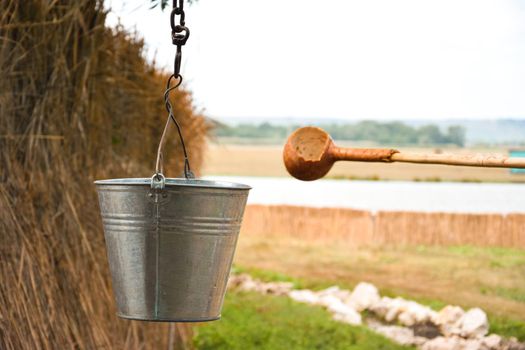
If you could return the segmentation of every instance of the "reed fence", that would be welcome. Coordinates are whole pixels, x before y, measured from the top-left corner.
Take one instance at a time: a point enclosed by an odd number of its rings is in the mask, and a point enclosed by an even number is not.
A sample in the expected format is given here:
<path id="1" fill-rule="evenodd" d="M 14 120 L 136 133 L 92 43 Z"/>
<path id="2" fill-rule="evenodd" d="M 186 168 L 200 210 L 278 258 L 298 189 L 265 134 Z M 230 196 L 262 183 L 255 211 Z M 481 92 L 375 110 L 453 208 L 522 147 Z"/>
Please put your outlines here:
<path id="1" fill-rule="evenodd" d="M 407 212 L 378 212 L 374 214 L 368 211 L 336 208 L 320 208 L 277 205 L 272 206 L 256 205 L 249 205 L 246 210 L 242 230 L 242 235 L 256 235 L 268 237 L 285 237 L 311 241 L 344 243 L 351 246 L 374 245 L 439 245 L 444 246 L 463 245 L 525 248 L 525 214 L 470 214 Z"/>

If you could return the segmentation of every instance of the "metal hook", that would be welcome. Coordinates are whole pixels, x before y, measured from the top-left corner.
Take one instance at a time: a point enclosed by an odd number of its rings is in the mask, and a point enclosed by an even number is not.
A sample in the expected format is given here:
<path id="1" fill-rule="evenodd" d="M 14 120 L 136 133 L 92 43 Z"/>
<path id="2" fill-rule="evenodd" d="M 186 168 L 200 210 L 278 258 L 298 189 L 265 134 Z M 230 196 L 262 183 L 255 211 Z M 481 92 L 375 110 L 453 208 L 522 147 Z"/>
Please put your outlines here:
<path id="1" fill-rule="evenodd" d="M 174 123 L 177 129 L 183 152 L 184 156 L 184 175 L 186 179 L 190 179 L 195 177 L 191 170 L 189 159 L 186 148 L 180 125 L 176 119 L 173 113 L 173 109 L 171 104 L 169 100 L 169 95 L 171 91 L 175 89 L 181 85 L 183 80 L 182 76 L 171 75 L 168 80 L 166 90 L 164 94 L 166 109 L 168 112 L 168 118 L 166 122 L 164 130 L 162 134 L 157 153 L 156 170 L 156 174 L 163 174 L 163 150 L 167 133 L 169 126 L 171 120 Z M 178 82 L 174 85 L 170 86 L 173 78 L 179 78 Z"/>

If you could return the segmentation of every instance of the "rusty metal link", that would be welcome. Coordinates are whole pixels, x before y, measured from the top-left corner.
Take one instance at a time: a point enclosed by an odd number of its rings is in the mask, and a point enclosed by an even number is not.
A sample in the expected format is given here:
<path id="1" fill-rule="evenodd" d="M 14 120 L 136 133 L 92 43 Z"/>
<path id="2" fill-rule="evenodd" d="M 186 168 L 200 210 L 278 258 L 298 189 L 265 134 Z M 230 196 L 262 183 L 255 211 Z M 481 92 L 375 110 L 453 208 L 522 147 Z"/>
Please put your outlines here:
<path id="1" fill-rule="evenodd" d="M 172 42 L 177 48 L 174 64 L 174 76 L 179 77 L 182 58 L 182 46 L 186 44 L 190 34 L 190 30 L 185 26 L 184 0 L 173 0 L 173 7 L 172 11 L 170 15 L 170 21 L 172 32 L 171 34 L 172 38 Z M 179 22 L 177 25 L 177 15 L 179 18 Z"/>

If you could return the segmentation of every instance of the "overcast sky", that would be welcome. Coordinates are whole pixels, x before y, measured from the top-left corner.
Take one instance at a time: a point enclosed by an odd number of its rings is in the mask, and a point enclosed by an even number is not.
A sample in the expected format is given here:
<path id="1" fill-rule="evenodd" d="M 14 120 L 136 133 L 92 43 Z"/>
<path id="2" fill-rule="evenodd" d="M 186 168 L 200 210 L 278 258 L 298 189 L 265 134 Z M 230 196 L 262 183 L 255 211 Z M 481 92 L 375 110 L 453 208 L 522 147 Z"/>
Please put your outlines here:
<path id="1" fill-rule="evenodd" d="M 303 118 L 378 119 L 525 118 L 525 0 L 289 0 L 273 1 L 251 0 L 200 0 L 186 10 L 186 23 L 192 33 L 184 50 L 182 71 L 187 87 L 193 91 L 197 106 L 204 109 L 209 116 L 223 118 L 269 118 L 292 117 Z M 148 45 L 148 57 L 156 57 L 159 66 L 172 69 L 174 49 L 170 42 L 169 10 L 151 9 L 149 0 L 107 0 L 113 11 L 109 20 L 114 24 L 118 15 L 125 27 L 137 29 Z"/>

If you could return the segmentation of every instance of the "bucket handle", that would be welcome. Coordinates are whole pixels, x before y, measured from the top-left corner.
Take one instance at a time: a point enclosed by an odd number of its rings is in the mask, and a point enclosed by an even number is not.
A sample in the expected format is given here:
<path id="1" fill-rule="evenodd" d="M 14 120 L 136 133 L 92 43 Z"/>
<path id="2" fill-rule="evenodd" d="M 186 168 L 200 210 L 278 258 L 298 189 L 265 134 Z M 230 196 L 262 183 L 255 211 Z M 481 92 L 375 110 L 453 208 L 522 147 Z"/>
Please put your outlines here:
<path id="1" fill-rule="evenodd" d="M 170 92 L 178 87 L 182 84 L 183 78 L 179 73 L 176 77 L 173 73 L 168 79 L 166 89 L 164 93 L 165 106 L 168 113 L 168 117 L 158 146 L 155 173 L 152 177 L 151 185 L 152 189 L 163 189 L 165 185 L 165 178 L 163 174 L 163 149 L 166 141 L 166 137 L 169 127 L 171 121 L 176 125 L 184 156 L 184 175 L 186 179 L 193 179 L 195 177 L 191 170 L 188 156 L 180 125 L 173 114 L 173 109 L 169 99 Z M 170 86 L 173 78 L 177 78 L 179 80 L 172 86 Z"/>

